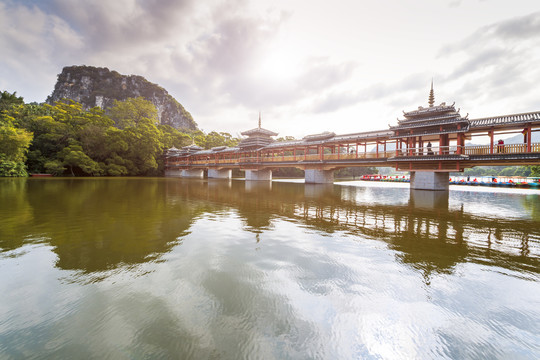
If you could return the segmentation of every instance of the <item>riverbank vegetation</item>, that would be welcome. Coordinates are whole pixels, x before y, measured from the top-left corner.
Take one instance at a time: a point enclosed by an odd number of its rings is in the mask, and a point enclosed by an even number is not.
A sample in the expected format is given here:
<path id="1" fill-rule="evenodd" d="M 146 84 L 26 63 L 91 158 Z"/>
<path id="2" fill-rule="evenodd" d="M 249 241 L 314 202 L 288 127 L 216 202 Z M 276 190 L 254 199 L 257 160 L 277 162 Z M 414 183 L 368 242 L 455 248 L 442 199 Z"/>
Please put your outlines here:
<path id="1" fill-rule="evenodd" d="M 513 176 L 522 177 L 540 177 L 540 166 L 480 166 L 468 169 L 467 169 L 462 173 L 457 173 L 454 175 L 477 176 L 498 176 L 509 177 Z"/>
<path id="2" fill-rule="evenodd" d="M 173 147 L 179 148 L 194 143 L 206 149 L 216 146 L 235 146 L 239 140 L 227 133 L 214 131 L 207 134 L 199 130 L 182 132 L 167 125 L 159 125 L 157 111 L 152 103 L 141 98 L 131 98 L 121 102 L 116 102 L 111 110 L 107 113 L 98 108 L 84 110 L 81 104 L 68 100 L 51 105 L 45 104 L 25 104 L 22 98 L 4 91 L 0 95 L 0 176 L 25 176 L 29 173 L 47 173 L 55 175 L 90 176 L 155 176 L 163 173 L 163 162 L 162 155 L 165 149 Z"/>

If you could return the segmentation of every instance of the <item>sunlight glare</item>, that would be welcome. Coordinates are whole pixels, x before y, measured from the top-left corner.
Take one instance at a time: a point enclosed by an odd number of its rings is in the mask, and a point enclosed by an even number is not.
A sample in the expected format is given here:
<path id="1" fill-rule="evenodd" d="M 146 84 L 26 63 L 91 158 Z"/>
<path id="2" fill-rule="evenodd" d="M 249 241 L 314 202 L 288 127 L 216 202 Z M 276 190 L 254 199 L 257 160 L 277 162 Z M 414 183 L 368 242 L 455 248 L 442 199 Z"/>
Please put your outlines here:
<path id="1" fill-rule="evenodd" d="M 288 52 L 282 51 L 278 51 L 276 48 L 276 51 L 268 52 L 264 58 L 262 59 L 258 68 L 258 73 L 261 77 L 277 81 L 292 79 L 297 73 L 297 65 L 292 57 L 288 55 Z"/>

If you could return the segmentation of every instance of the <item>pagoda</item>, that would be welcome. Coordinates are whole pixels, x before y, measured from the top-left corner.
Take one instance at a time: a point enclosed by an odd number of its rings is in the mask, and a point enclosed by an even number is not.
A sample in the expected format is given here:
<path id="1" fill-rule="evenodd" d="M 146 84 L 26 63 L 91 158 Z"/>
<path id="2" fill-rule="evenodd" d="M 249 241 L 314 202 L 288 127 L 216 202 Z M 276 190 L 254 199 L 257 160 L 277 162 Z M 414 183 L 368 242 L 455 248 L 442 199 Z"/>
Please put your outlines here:
<path id="1" fill-rule="evenodd" d="M 261 127 L 261 115 L 259 112 L 259 118 L 258 127 L 247 131 L 241 132 L 241 135 L 249 137 L 241 140 L 238 146 L 241 150 L 256 150 L 270 144 L 275 141 L 271 136 L 276 136 L 279 134 L 266 129 Z"/>
<path id="2" fill-rule="evenodd" d="M 459 114 L 460 110 L 455 108 L 453 104 L 448 106 L 444 102 L 439 105 L 434 105 L 435 101 L 432 80 L 427 109 L 421 106 L 416 110 L 404 112 L 404 119 L 398 119 L 398 125 L 389 127 L 395 133 L 391 138 L 399 140 L 398 147 L 400 150 L 404 142 L 407 147 L 406 155 L 410 156 L 419 155 L 445 155 L 451 153 L 450 144 L 450 140 L 455 140 L 457 144 L 454 150 L 456 154 L 462 154 L 462 146 L 464 145 L 465 135 L 469 128 L 468 114 L 464 118 Z M 437 143 L 439 151 L 433 152 L 431 142 Z M 396 149 L 396 156 L 403 155 Z M 427 147 L 424 145 L 427 141 Z"/>

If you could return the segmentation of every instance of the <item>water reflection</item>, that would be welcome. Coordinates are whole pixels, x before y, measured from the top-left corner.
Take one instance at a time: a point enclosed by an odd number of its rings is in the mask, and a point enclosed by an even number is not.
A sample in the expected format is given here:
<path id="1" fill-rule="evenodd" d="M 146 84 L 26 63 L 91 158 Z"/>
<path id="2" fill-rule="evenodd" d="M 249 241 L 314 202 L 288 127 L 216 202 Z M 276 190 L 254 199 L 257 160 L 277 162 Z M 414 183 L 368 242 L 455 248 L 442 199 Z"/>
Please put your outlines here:
<path id="1" fill-rule="evenodd" d="M 0 230 L 0 246 L 4 252 L 38 241 L 50 244 L 58 256 L 56 265 L 63 269 L 77 269 L 87 272 L 109 270 L 116 267 L 154 261 L 179 243 L 197 217 L 206 213 L 218 213 L 226 209 L 235 209 L 244 223 L 245 230 L 260 233 L 272 228 L 275 218 L 299 222 L 316 230 L 329 233 L 344 231 L 353 235 L 383 241 L 398 252 L 399 260 L 425 272 L 427 277 L 433 272 L 450 273 L 457 263 L 468 262 L 489 263 L 506 268 L 539 273 L 540 209 L 538 195 L 520 196 L 518 202 L 509 195 L 495 197 L 491 195 L 451 192 L 450 203 L 444 193 L 416 190 L 409 193 L 404 189 L 396 188 L 377 189 L 348 186 L 218 180 L 144 179 L 79 179 L 29 180 L 23 181 L 4 180 L 0 192 L 2 223 Z M 515 213 L 529 214 L 518 218 L 492 216 L 506 211 L 510 201 Z M 474 208 L 489 206 L 490 214 L 469 213 L 465 210 L 471 203 Z"/>
<path id="2" fill-rule="evenodd" d="M 354 358 L 511 358 L 516 354 L 537 359 L 539 338 L 538 288 L 540 223 L 538 195 L 452 191 L 448 200 L 396 186 L 323 186 L 276 182 L 252 182 L 248 187 L 242 180 L 122 179 L 36 179 L 0 180 L 0 270 L 3 274 L 0 284 L 0 358 L 262 358 L 266 359 L 299 358 L 329 359 Z"/>

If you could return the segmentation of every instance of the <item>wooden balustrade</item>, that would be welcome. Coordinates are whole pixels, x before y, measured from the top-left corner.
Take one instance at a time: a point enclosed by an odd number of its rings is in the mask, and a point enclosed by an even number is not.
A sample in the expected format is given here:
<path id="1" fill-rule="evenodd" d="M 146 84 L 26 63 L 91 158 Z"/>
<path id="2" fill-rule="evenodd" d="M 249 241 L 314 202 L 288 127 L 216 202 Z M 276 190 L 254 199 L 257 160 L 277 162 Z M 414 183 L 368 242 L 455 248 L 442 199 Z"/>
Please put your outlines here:
<path id="1" fill-rule="evenodd" d="M 211 165 L 209 164 L 225 164 L 236 165 L 239 163 L 257 163 L 280 162 L 292 162 L 317 161 L 321 160 L 321 154 L 301 154 L 284 156 L 279 154 L 262 154 L 264 155 L 246 157 L 242 156 L 233 158 L 219 159 L 213 158 L 170 161 L 167 166 Z M 396 157 L 396 150 L 389 150 L 387 151 L 374 152 L 346 153 L 323 154 L 322 161 L 354 160 L 371 159 L 379 157 L 380 159 Z M 527 144 L 502 144 L 504 145 L 493 144 L 493 154 L 518 154 L 527 153 Z M 461 146 L 461 153 L 465 155 L 487 155 L 491 154 L 491 150 L 490 145 L 469 145 L 465 146 Z M 415 148 L 402 149 L 398 151 L 398 156 L 424 156 L 428 155 L 428 147 L 419 147 Z M 446 154 L 458 154 L 458 146 L 446 146 L 442 147 L 430 147 L 431 155 Z M 531 143 L 530 148 L 532 153 L 540 153 L 540 143 Z"/>

